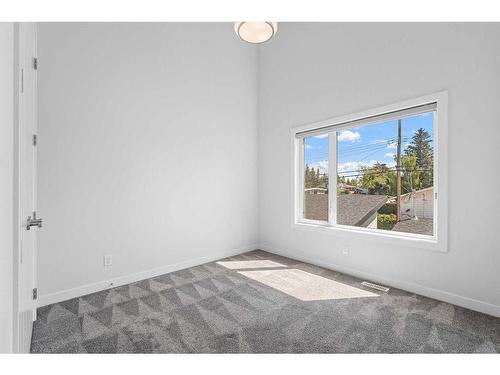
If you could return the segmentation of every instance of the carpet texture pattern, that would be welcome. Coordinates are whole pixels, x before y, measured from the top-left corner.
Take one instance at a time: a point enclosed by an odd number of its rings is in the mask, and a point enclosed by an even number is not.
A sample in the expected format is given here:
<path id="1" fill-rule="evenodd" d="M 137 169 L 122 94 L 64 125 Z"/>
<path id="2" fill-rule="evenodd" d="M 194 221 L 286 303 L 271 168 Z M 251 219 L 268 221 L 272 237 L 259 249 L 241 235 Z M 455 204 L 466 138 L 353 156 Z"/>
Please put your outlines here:
<path id="1" fill-rule="evenodd" d="M 364 287 L 359 279 L 343 274 L 261 251 L 252 252 L 198 266 L 39 308 L 33 330 L 31 352 L 36 353 L 422 353 L 500 353 L 500 319 L 396 289 L 392 289 L 386 293 Z"/>

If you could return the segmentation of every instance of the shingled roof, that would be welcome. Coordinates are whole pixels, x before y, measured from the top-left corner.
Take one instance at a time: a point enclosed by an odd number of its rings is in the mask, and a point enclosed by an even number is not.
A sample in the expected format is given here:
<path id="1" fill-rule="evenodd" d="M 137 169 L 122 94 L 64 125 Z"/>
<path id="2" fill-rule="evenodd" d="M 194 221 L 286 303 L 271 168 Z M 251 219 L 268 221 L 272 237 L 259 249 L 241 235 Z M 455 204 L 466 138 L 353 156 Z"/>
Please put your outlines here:
<path id="1" fill-rule="evenodd" d="M 388 197 L 384 195 L 374 195 L 352 194 L 344 194 L 337 197 L 337 223 L 344 225 L 359 226 L 365 222 L 371 216 L 387 202 Z"/>
<path id="2" fill-rule="evenodd" d="M 411 219 L 407 219 L 399 222 L 395 224 L 395 226 L 391 229 L 394 231 L 402 232 L 419 234 L 431 236 L 433 235 L 433 219 L 427 218 L 420 218 L 417 220 Z"/>

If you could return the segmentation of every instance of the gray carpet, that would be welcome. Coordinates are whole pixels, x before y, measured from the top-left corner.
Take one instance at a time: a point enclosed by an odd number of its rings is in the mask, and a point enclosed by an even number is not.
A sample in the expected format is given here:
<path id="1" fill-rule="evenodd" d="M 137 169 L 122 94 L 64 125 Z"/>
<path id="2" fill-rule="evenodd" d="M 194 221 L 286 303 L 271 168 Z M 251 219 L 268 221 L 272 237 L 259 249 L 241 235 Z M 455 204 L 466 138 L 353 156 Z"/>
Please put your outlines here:
<path id="1" fill-rule="evenodd" d="M 467 353 L 500 352 L 500 319 L 395 289 L 385 293 L 363 287 L 360 279 L 260 251 L 256 251 L 167 274 L 150 279 L 39 308 L 38 317 L 34 324 L 31 353 L 421 353 Z"/>

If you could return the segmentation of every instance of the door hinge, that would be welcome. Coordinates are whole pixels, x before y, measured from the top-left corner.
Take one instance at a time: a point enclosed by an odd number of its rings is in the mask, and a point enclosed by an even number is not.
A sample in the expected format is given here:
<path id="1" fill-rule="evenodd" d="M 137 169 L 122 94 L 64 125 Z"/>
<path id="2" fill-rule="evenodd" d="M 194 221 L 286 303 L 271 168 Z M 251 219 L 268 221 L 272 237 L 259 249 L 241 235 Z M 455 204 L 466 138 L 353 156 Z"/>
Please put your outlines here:
<path id="1" fill-rule="evenodd" d="M 33 69 L 36 70 L 38 69 L 38 58 L 34 57 L 33 60 Z"/>
<path id="2" fill-rule="evenodd" d="M 33 134 L 33 146 L 36 146 L 37 144 L 37 135 L 35 134 Z"/>
<path id="3" fill-rule="evenodd" d="M 37 297 L 38 293 L 37 288 L 34 288 L 33 291 L 33 300 L 37 300 Z"/>

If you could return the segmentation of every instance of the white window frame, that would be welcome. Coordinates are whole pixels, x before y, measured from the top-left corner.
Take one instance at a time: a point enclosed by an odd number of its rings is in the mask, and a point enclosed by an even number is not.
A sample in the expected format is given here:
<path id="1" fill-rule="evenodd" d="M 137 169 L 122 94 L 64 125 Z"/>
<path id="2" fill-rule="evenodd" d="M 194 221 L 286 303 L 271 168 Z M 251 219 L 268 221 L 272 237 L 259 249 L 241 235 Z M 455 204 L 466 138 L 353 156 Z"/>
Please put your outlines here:
<path id="1" fill-rule="evenodd" d="M 400 246 L 408 246 L 443 252 L 448 252 L 448 167 L 448 91 L 440 92 L 401 102 L 376 108 L 358 113 L 337 117 L 314 123 L 295 127 L 291 130 L 292 158 L 292 188 L 293 192 L 291 202 L 293 208 L 291 218 L 292 228 L 330 234 L 355 239 L 375 241 Z M 433 131 L 434 165 L 434 236 L 423 235 L 343 225 L 336 223 L 336 203 L 337 145 L 336 132 L 346 128 L 353 127 L 349 123 L 371 117 L 384 115 L 390 113 L 424 105 L 436 102 Z M 329 176 L 335 180 L 329 182 L 329 222 L 303 219 L 303 212 L 304 192 L 303 188 L 304 178 L 304 145 L 303 138 L 298 138 L 297 134 L 318 129 L 330 127 L 322 133 L 329 133 Z M 369 120 L 362 125 L 369 125 Z M 376 118 L 372 123 L 377 123 Z"/>

